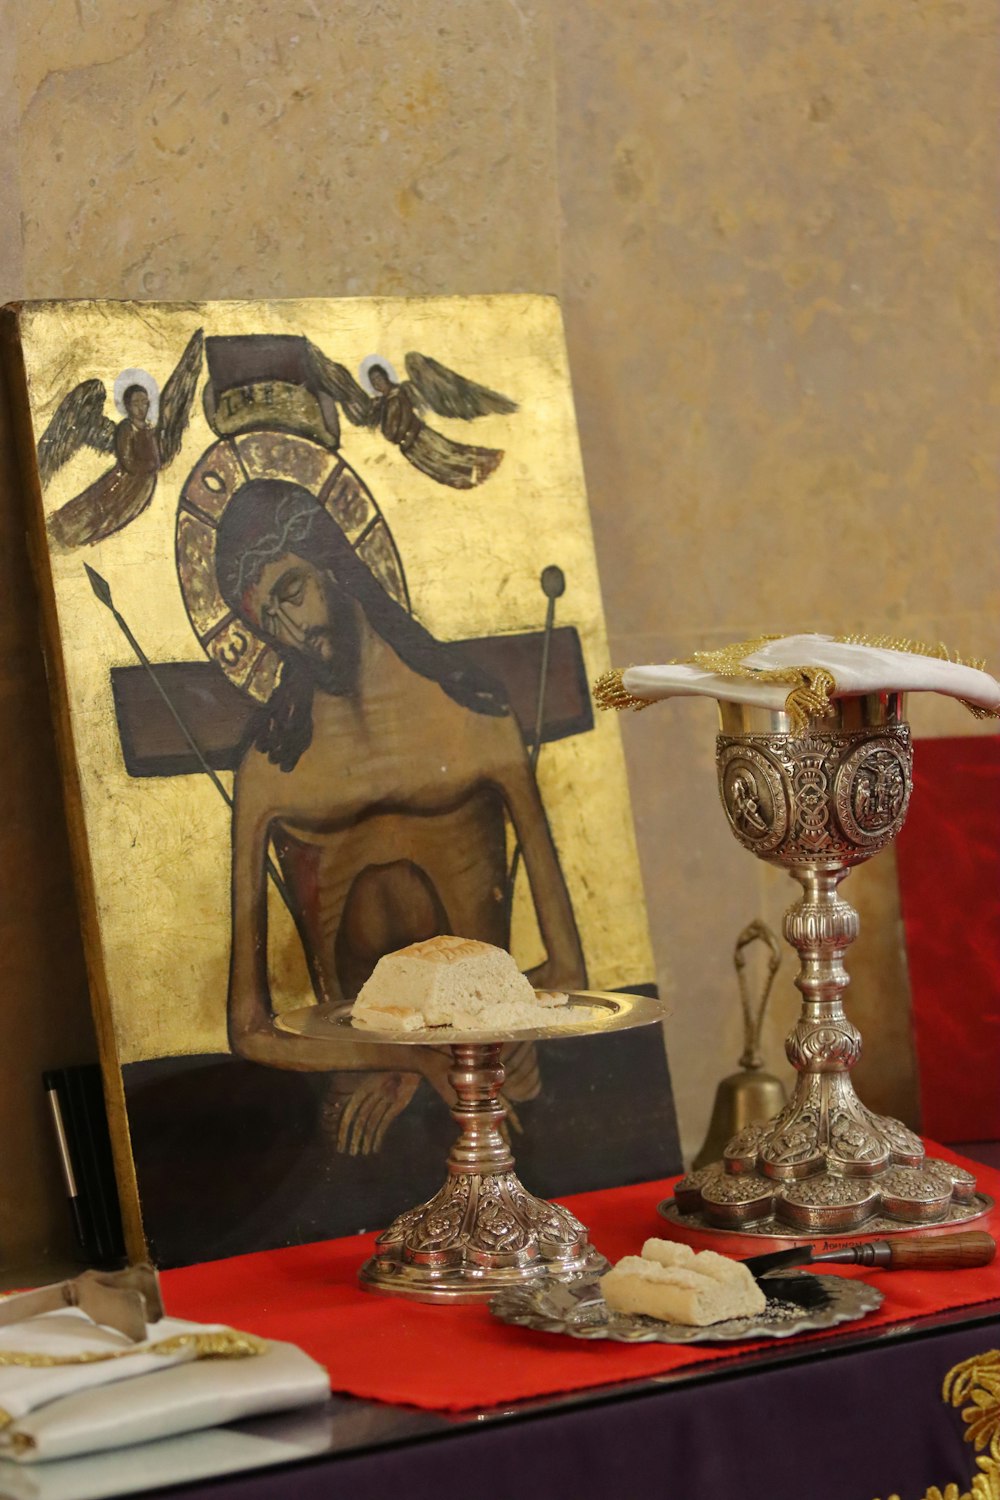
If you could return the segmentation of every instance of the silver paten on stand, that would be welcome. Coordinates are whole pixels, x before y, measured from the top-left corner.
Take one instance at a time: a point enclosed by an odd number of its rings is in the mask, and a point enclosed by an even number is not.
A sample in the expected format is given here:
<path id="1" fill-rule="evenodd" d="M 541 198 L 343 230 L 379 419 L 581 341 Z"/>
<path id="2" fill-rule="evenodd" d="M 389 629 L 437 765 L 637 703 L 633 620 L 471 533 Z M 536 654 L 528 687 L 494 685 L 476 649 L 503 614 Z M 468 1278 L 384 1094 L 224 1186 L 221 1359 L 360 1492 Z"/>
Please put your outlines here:
<path id="1" fill-rule="evenodd" d="M 453 1059 L 448 1077 L 457 1097 L 451 1111 L 460 1131 L 448 1157 L 446 1182 L 430 1200 L 399 1215 L 377 1239 L 375 1253 L 361 1268 L 358 1278 L 365 1289 L 427 1302 L 469 1302 L 487 1299 L 506 1289 L 600 1274 L 609 1264 L 590 1243 L 587 1230 L 567 1209 L 530 1194 L 516 1175 L 513 1156 L 500 1128 L 507 1112 L 501 1093 L 505 1075 L 502 1059 L 503 1044 L 601 1034 L 661 1022 L 665 1013 L 659 1002 L 644 996 L 584 991 L 571 993 L 559 1024 L 507 1032 L 465 1032 L 443 1027 L 407 1032 L 381 1032 L 353 1026 L 349 1006 L 320 1004 L 280 1016 L 281 1029 L 328 1043 L 338 1030 L 364 1042 L 449 1048 Z"/>
<path id="2" fill-rule="evenodd" d="M 857 1097 L 849 1073 L 861 1053 L 861 1034 L 845 1014 L 842 997 L 850 981 L 842 958 L 858 932 L 858 915 L 839 890 L 848 870 L 888 845 L 903 826 L 911 789 L 912 748 L 901 693 L 833 699 L 834 716 L 811 721 L 806 730 L 793 732 L 788 714 L 736 703 L 720 703 L 721 733 L 717 741 L 717 766 L 723 807 L 736 838 L 757 857 L 782 866 L 802 885 L 802 897 L 786 913 L 783 933 L 799 955 L 800 969 L 795 981 L 803 997 L 802 1015 L 786 1041 L 786 1053 L 799 1074 L 792 1100 L 769 1122 L 748 1126 L 728 1142 L 721 1161 L 700 1168 L 678 1184 L 672 1218 L 685 1217 L 700 1227 L 799 1237 L 852 1231 L 886 1221 L 899 1228 L 972 1219 L 988 1208 L 970 1173 L 943 1161 L 928 1160 L 920 1139 L 899 1121 L 872 1113 Z"/>

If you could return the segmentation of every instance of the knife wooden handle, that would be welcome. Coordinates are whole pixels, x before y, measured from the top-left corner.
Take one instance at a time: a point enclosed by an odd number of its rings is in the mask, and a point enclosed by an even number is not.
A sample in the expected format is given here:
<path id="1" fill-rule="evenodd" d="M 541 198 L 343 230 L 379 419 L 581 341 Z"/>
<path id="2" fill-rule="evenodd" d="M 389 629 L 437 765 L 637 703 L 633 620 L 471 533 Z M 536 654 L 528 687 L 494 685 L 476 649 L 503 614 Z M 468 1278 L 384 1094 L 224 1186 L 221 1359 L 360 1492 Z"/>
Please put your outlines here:
<path id="1" fill-rule="evenodd" d="M 944 1270 L 983 1266 L 992 1262 L 996 1253 L 996 1242 L 989 1234 L 981 1231 L 970 1231 L 951 1235 L 931 1235 L 924 1238 L 916 1237 L 890 1241 L 889 1265 L 894 1269 Z"/>

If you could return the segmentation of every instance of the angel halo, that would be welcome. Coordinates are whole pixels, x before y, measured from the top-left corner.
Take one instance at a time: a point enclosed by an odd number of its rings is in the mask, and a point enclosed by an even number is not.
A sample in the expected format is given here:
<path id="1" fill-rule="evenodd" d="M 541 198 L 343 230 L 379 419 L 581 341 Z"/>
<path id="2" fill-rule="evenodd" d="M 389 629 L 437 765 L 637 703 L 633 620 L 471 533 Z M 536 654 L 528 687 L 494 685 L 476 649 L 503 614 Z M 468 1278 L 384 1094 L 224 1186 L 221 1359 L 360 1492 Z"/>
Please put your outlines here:
<path id="1" fill-rule="evenodd" d="M 128 368 L 121 371 L 115 380 L 113 388 L 113 398 L 116 409 L 123 417 L 128 415 L 124 402 L 124 395 L 130 386 L 137 385 L 145 389 L 150 404 L 147 419 L 151 425 L 156 426 L 159 413 L 159 385 L 147 371 L 140 368 Z"/>
<path id="2" fill-rule="evenodd" d="M 363 359 L 359 367 L 359 380 L 363 388 L 369 395 L 373 396 L 377 394 L 371 382 L 370 373 L 373 368 L 380 368 L 384 370 L 394 385 L 399 385 L 399 377 L 396 370 L 390 361 L 377 354 L 371 354 Z"/>

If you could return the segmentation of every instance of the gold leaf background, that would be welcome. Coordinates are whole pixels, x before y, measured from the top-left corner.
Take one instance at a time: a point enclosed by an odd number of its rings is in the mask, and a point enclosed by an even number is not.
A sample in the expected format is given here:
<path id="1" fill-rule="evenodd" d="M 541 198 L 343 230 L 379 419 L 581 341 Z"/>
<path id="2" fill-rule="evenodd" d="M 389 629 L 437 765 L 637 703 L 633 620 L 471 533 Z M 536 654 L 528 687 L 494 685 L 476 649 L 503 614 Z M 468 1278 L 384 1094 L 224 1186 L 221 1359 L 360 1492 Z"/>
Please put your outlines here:
<path id="1" fill-rule="evenodd" d="M 541 567 L 557 562 L 568 582 L 555 619 L 578 627 L 589 681 L 607 662 L 604 624 L 559 312 L 553 298 L 511 297 L 457 299 L 309 301 L 177 308 L 120 304 L 40 305 L 23 310 L 22 335 L 36 439 L 66 392 L 82 379 L 99 377 L 109 392 L 122 368 L 146 368 L 162 385 L 195 327 L 212 334 L 301 333 L 351 368 L 376 351 L 402 370 L 404 352 L 414 348 L 517 399 L 520 411 L 466 423 L 429 417 L 453 436 L 506 450 L 503 462 L 487 483 L 469 492 L 446 489 L 417 471 L 379 433 L 342 424 L 341 451 L 374 493 L 400 549 L 416 616 L 441 640 L 541 629 L 547 601 L 538 584 Z M 204 775 L 132 779 L 123 768 L 108 669 L 136 661 L 110 613 L 94 598 L 83 561 L 109 581 L 115 602 L 152 662 L 205 659 L 183 607 L 174 560 L 174 525 L 179 488 L 200 454 L 215 441 L 197 401 L 180 455 L 160 478 L 152 503 L 136 521 L 97 545 L 50 555 L 105 967 L 121 1061 L 226 1049 L 225 1008 L 229 950 L 229 818 L 225 803 Z M 592 732 L 543 745 L 537 774 L 581 932 L 590 983 L 602 989 L 651 980 L 653 967 L 632 828 L 622 813 L 628 794 L 617 724 L 600 715 Z M 272 892 L 270 959 L 277 1009 L 308 1003 L 311 990 L 292 922 Z M 53 478 L 43 498 L 48 516 L 109 466 L 105 456 L 83 449 Z M 523 968 L 543 957 L 526 880 L 521 876 L 511 946 Z"/>

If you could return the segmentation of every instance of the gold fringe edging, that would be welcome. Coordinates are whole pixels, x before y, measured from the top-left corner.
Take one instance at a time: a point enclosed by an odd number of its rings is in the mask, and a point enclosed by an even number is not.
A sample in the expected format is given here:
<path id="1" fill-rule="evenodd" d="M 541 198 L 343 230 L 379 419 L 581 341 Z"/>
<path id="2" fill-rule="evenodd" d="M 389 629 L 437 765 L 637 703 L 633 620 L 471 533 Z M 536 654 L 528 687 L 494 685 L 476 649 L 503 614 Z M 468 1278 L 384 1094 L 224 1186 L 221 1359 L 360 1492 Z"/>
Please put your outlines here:
<path id="1" fill-rule="evenodd" d="M 82 1351 L 78 1354 L 52 1355 L 32 1352 L 0 1349 L 0 1367 L 49 1368 L 98 1363 L 147 1354 L 166 1358 L 188 1349 L 193 1349 L 195 1359 L 243 1358 L 256 1356 L 266 1352 L 269 1346 L 267 1342 L 251 1334 L 226 1329 L 215 1331 L 178 1334 L 157 1342 L 140 1344 L 118 1349 Z"/>

